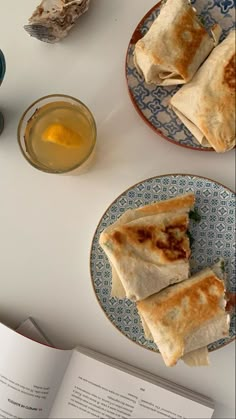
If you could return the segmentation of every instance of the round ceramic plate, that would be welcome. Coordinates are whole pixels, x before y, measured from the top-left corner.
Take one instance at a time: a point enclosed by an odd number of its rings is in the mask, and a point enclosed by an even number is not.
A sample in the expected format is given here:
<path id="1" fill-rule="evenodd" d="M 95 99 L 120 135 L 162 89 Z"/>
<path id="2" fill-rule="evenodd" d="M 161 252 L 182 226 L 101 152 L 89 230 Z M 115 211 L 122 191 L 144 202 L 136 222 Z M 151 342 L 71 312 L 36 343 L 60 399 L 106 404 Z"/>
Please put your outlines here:
<path id="1" fill-rule="evenodd" d="M 212 180 L 192 175 L 171 174 L 148 179 L 133 186 L 123 193 L 111 204 L 102 217 L 96 230 L 91 247 L 90 262 L 91 277 L 96 296 L 101 307 L 113 325 L 131 340 L 151 350 L 158 351 L 157 347 L 153 341 L 146 340 L 138 313 L 135 304 L 129 300 L 110 297 L 112 276 L 109 262 L 99 243 L 99 238 L 102 231 L 117 220 L 127 209 L 134 208 L 149 204 L 155 201 L 167 199 L 190 191 L 195 193 L 196 199 L 196 207 L 201 216 L 201 221 L 198 223 L 190 222 L 190 232 L 194 238 L 194 242 L 192 246 L 191 267 L 191 273 L 196 272 L 205 267 L 210 266 L 222 256 L 226 263 L 226 271 L 228 279 L 228 289 L 232 297 L 236 292 L 235 268 L 234 264 L 235 250 L 235 237 L 234 233 L 235 223 L 235 194 L 224 186 Z M 231 315 L 230 338 L 220 340 L 208 346 L 210 351 L 220 348 L 234 339 L 236 332 L 236 317 L 235 313 Z"/>
<path id="2" fill-rule="evenodd" d="M 211 148 L 202 147 L 190 132 L 169 107 L 168 104 L 170 99 L 177 91 L 182 86 L 163 87 L 152 85 L 147 85 L 142 77 L 137 71 L 134 65 L 133 58 L 133 53 L 135 44 L 149 29 L 153 22 L 159 14 L 161 2 L 158 2 L 144 17 L 138 25 L 134 32 L 128 47 L 126 59 L 126 75 L 129 93 L 133 103 L 139 114 L 150 127 L 158 134 L 164 138 L 178 145 L 197 150 L 208 151 L 213 151 Z M 223 30 L 221 38 L 221 42 L 226 37 L 229 32 L 235 25 L 235 15 L 234 0 L 192 0 L 192 3 L 197 10 L 198 14 L 203 18 L 205 26 L 209 29 L 214 23 L 218 22 L 221 26 Z"/>

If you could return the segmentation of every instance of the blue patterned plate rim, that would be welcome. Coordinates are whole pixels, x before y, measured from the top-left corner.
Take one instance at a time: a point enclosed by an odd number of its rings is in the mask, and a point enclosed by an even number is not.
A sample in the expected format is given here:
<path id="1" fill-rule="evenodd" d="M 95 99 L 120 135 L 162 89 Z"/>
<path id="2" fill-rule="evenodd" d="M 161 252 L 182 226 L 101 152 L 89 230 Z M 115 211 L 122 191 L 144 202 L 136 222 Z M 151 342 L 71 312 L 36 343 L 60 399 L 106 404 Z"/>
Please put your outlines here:
<path id="1" fill-rule="evenodd" d="M 133 52 L 135 43 L 142 37 L 156 17 L 159 12 L 162 1 L 160 1 L 150 9 L 144 16 L 138 24 L 133 33 L 128 46 L 125 63 L 125 69 L 126 79 L 129 95 L 136 111 L 148 126 L 158 135 L 171 143 L 185 148 L 189 148 L 193 150 L 209 152 L 215 150 L 212 148 L 203 147 L 179 119 L 171 109 L 167 109 L 168 100 L 181 86 L 164 87 L 151 85 L 147 85 L 141 76 L 137 72 L 133 62 Z M 234 0 L 229 0 L 226 5 L 217 0 L 212 0 L 207 2 L 204 0 L 191 0 L 195 8 L 202 7 L 201 14 L 205 19 L 208 30 L 214 23 L 219 22 L 223 29 L 221 40 L 226 36 L 229 31 L 235 24 L 233 15 L 234 5 Z"/>
<path id="2" fill-rule="evenodd" d="M 203 183 L 205 182 L 207 186 L 207 191 L 210 184 L 216 190 L 223 195 L 223 199 L 231 195 L 235 206 L 235 192 L 221 183 L 206 177 L 190 174 L 171 173 L 145 179 L 135 184 L 124 191 L 116 198 L 112 202 L 101 217 L 94 234 L 92 241 L 90 252 L 90 274 L 93 289 L 97 300 L 106 317 L 119 332 L 135 343 L 149 350 L 159 353 L 157 346 L 151 341 L 145 339 L 138 313 L 134 307 L 134 303 L 126 299 L 120 300 L 109 296 L 111 281 L 111 274 L 106 278 L 107 272 L 98 271 L 94 261 L 97 257 L 101 266 L 105 262 L 108 271 L 110 271 L 110 265 L 103 251 L 100 247 L 98 242 L 101 231 L 111 223 L 106 221 L 106 215 L 111 212 L 112 208 L 130 193 L 138 188 L 144 189 L 144 184 L 148 187 L 153 182 L 159 182 L 167 180 L 172 181 L 173 185 L 177 183 L 178 180 L 187 183 L 187 190 L 193 190 L 199 198 L 200 192 L 194 189 L 193 184 L 198 182 Z M 210 352 L 220 348 L 232 342 L 236 339 L 236 313 L 235 309 L 236 283 L 234 274 L 231 279 L 233 284 L 233 292 L 230 292 L 231 302 L 234 306 L 231 314 L 230 337 L 213 343 L 207 347 Z M 116 304 L 121 313 L 125 305 L 128 305 L 125 309 L 127 313 L 126 317 L 127 327 L 120 327 L 116 323 L 116 319 L 120 314 L 116 314 L 114 308 Z M 136 327 L 140 329 L 140 337 L 137 339 L 134 335 L 128 333 L 128 323 L 132 321 L 133 316 L 136 323 Z M 104 296 L 100 294 L 99 286 L 95 282 L 105 283 Z M 126 209 L 134 207 L 132 201 L 129 201 L 129 205 L 125 205 L 124 211 L 120 211 L 120 216 Z M 147 202 L 142 202 L 142 205 L 152 202 L 154 200 Z M 107 300 L 111 307 L 107 307 Z M 115 215 L 113 222 L 118 218 Z M 98 277 L 96 280 L 95 270 Z M 175 196 L 174 194 L 167 197 Z"/>

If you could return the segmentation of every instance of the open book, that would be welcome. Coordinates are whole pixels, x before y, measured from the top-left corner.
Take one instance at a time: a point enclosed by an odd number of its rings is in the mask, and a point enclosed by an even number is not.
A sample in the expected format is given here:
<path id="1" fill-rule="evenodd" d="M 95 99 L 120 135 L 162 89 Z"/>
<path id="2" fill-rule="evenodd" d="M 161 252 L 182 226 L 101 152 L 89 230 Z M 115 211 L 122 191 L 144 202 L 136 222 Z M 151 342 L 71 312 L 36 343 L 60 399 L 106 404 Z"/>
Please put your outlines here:
<path id="1" fill-rule="evenodd" d="M 36 342 L 37 339 L 47 344 L 47 338 L 41 333 L 36 324 L 29 320 L 21 326 L 17 332 L 0 323 L 0 418 L 125 418 L 211 418 L 214 410 L 212 401 L 205 397 L 192 391 L 121 362 L 80 346 L 73 350 L 61 350 Z M 22 336 L 19 332 L 24 333 L 29 337 Z"/>

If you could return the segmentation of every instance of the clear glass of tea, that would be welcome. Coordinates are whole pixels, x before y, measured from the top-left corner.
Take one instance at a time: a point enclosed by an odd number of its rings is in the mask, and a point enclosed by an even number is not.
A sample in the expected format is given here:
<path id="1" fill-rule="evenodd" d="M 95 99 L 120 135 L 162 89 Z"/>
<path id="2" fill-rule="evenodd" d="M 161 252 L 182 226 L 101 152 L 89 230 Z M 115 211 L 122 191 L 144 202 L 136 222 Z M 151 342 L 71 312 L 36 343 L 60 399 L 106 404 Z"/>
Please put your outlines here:
<path id="1" fill-rule="evenodd" d="M 87 168 L 93 157 L 97 134 L 96 125 L 93 115 L 86 105 L 79 100 L 70 96 L 58 94 L 42 97 L 36 101 L 26 109 L 20 120 L 18 127 L 18 142 L 23 155 L 30 164 L 36 168 L 44 172 L 58 174 L 78 174 L 82 172 Z"/>

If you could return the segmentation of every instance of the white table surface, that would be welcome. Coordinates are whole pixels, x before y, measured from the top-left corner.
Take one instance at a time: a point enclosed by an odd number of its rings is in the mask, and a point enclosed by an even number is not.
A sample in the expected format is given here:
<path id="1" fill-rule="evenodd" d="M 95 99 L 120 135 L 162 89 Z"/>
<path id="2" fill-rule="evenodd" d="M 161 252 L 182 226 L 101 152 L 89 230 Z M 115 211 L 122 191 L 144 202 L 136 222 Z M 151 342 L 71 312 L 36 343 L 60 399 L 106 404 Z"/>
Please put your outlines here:
<path id="1" fill-rule="evenodd" d="M 82 344 L 176 382 L 213 398 L 216 404 L 214 418 L 234 418 L 235 391 L 234 382 L 235 365 L 234 361 L 235 347 L 234 342 L 210 354 L 211 366 L 206 368 L 192 369 L 181 363 L 170 369 L 165 367 L 160 355 L 147 350 L 132 342 L 118 331 L 107 319 L 96 300 L 91 283 L 89 268 L 90 246 L 98 221 L 111 202 L 122 192 L 137 182 L 153 176 L 170 173 L 189 173 L 208 177 L 234 189 L 234 151 L 221 155 L 196 151 L 179 147 L 158 137 L 141 119 L 133 107 L 127 92 L 124 69 L 126 49 L 135 26 L 147 11 L 155 4 L 155 0 L 93 0 L 89 11 L 63 42 L 51 45 L 33 39 L 23 30 L 24 26 L 39 0 L 0 1 L 0 47 L 6 56 L 7 72 L 0 90 L 0 107 L 5 116 L 5 129 L 0 138 L 0 321 L 13 328 L 31 314 L 57 347 L 68 348 Z M 16 137 L 17 124 L 22 113 L 30 103 L 41 96 L 54 93 L 63 93 L 77 97 L 87 104 L 94 114 L 98 129 L 96 162 L 88 173 L 76 177 L 45 174 L 31 167 L 24 159 L 19 150 Z"/>

